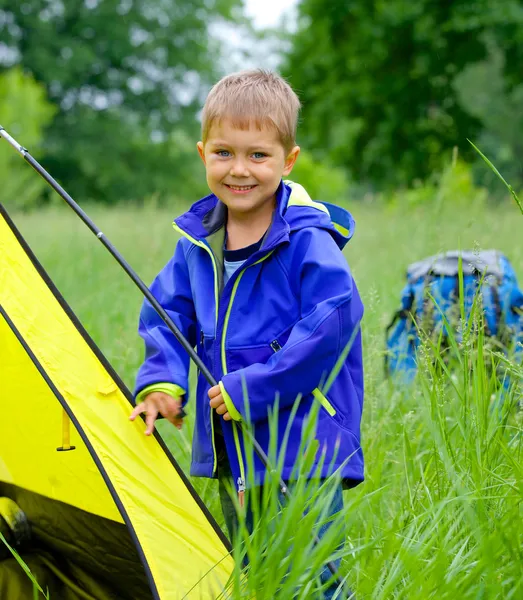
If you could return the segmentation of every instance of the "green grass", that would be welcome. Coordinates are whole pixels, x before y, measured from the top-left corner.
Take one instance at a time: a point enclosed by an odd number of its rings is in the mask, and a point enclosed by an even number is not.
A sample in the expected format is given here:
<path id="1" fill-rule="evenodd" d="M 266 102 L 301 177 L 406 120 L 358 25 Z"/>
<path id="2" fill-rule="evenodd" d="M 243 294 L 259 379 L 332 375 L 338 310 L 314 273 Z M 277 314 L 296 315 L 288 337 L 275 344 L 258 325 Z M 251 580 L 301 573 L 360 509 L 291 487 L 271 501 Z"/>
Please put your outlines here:
<path id="1" fill-rule="evenodd" d="M 398 304 L 407 264 L 442 250 L 457 248 L 496 248 L 508 254 L 523 284 L 523 221 L 514 206 L 489 206 L 480 201 L 453 205 L 442 203 L 400 208 L 370 202 L 348 205 L 357 222 L 356 235 L 345 251 L 367 308 L 363 328 L 366 372 L 366 395 L 361 437 L 366 461 L 366 483 L 345 494 L 346 509 L 344 517 L 349 535 L 344 549 L 342 571 L 359 598 L 379 599 L 402 598 L 474 599 L 519 598 L 523 593 L 523 507 L 522 428 L 515 409 L 510 410 L 511 395 L 500 414 L 491 409 L 498 390 L 484 367 L 490 358 L 463 347 L 464 362 L 451 378 L 429 361 L 413 389 L 394 389 L 383 377 L 384 328 Z M 54 208 L 37 213 L 15 216 L 17 224 L 71 306 L 130 388 L 142 356 L 142 347 L 136 331 L 141 295 L 107 252 L 70 210 Z M 89 207 L 90 215 L 147 284 L 171 256 L 177 237 L 169 223 L 184 207 L 174 206 L 170 209 Z M 277 597 L 267 583 L 277 566 L 265 548 L 276 548 L 278 533 L 261 532 L 255 538 L 250 553 L 264 553 L 264 560 L 249 579 L 258 599 Z M 187 427 L 180 433 L 162 425 L 162 430 L 179 462 L 187 469 L 190 437 Z M 198 490 L 221 522 L 213 484 L 195 481 Z M 301 598 L 312 597 L 308 586 L 314 577 L 306 574 L 298 581 Z M 299 515 L 307 502 L 302 497 L 291 514 Z M 310 531 L 313 525 L 300 522 L 300 531 Z M 297 564 L 301 545 L 293 558 Z M 310 561 L 321 561 L 321 552 Z"/>
<path id="2" fill-rule="evenodd" d="M 8 542 L 0 531 L 0 544 L 3 544 L 8 550 L 32 583 L 33 589 L 33 599 L 36 600 L 41 596 L 45 598 L 46 600 L 50 600 L 49 593 L 43 590 L 39 584 L 35 576 L 27 565 L 17 552 Z"/>

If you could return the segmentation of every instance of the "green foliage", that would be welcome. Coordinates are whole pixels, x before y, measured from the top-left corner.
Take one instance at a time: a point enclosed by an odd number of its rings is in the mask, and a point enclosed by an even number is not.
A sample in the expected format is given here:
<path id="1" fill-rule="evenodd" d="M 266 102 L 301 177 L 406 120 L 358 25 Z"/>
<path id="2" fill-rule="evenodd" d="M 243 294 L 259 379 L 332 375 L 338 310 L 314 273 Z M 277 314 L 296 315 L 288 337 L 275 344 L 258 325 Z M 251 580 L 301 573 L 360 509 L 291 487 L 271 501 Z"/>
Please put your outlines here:
<path id="1" fill-rule="evenodd" d="M 16 139 L 23 136 L 24 142 L 37 149 L 41 145 L 43 128 L 50 122 L 55 111 L 52 105 L 47 101 L 44 88 L 35 82 L 31 76 L 22 73 L 20 69 L 14 68 L 0 75 L 0 124 Z M 0 188 L 0 203 L 25 209 L 35 205 L 41 198 L 46 185 L 21 158 L 19 154 L 3 140 L 0 143 L 0 180 L 2 184 Z"/>
<path id="2" fill-rule="evenodd" d="M 485 60 L 466 68 L 455 80 L 455 88 L 459 102 L 467 112 L 481 121 L 482 129 L 474 142 L 488 155 L 514 186 L 523 186 L 523 164 L 521 160 L 523 153 L 523 141 L 520 134 L 523 129 L 523 84 L 509 85 L 505 75 L 507 67 L 505 55 L 492 39 L 488 41 L 489 53 Z M 492 189 L 497 180 L 497 176 L 491 169 L 486 169 L 482 160 L 478 159 L 474 166 L 476 178 Z M 505 191 L 498 186 L 501 192 Z"/>
<path id="3" fill-rule="evenodd" d="M 141 198 L 152 193 L 163 196 L 186 192 L 187 186 L 195 176 L 196 153 L 189 154 L 185 138 L 180 147 L 175 147 L 188 132 L 197 141 L 198 125 L 195 117 L 202 94 L 214 79 L 220 54 L 218 42 L 209 36 L 209 27 L 219 20 L 233 20 L 241 0 L 171 0 L 165 1 L 73 0 L 50 2 L 42 0 L 0 0 L 0 35 L 5 45 L 0 61 L 0 69 L 16 63 L 45 86 L 49 98 L 58 111 L 46 134 L 44 152 L 37 157 L 74 197 L 111 202 Z M 24 130 L 20 132 L 20 143 L 30 146 Z"/>
<path id="4" fill-rule="evenodd" d="M 477 211 L 484 208 L 489 194 L 485 188 L 479 187 L 475 184 L 471 167 L 457 157 L 456 151 L 453 160 L 439 173 L 435 173 L 425 182 L 408 189 L 398 190 L 382 196 L 386 203 L 402 207 L 406 209 L 431 203 L 433 212 L 441 211 L 445 207 L 465 210 L 468 208 Z"/>
<path id="5" fill-rule="evenodd" d="M 240 532 L 241 544 L 234 548 L 236 567 L 230 585 L 223 595 L 223 599 L 237 600 L 255 597 L 259 600 L 265 600 L 295 598 L 301 600 L 322 598 L 319 576 L 326 563 L 340 557 L 343 553 L 340 547 L 343 543 L 346 516 L 342 512 L 330 518 L 327 512 L 336 488 L 341 483 L 337 474 L 324 483 L 317 476 L 321 468 L 316 471 L 316 478 L 309 479 L 313 459 L 318 457 L 319 443 L 314 439 L 315 431 L 314 420 L 317 416 L 317 410 L 312 411 L 312 418 L 303 424 L 303 436 L 287 498 L 283 500 L 280 493 L 280 474 L 283 467 L 283 456 L 275 449 L 278 436 L 277 407 L 270 422 L 271 437 L 270 468 L 261 497 L 253 496 L 254 531 L 250 534 L 246 526 L 244 515 L 240 511 Z M 249 440 L 250 435 L 245 435 L 246 456 L 249 465 L 247 471 L 253 472 L 254 452 Z M 319 528 L 330 521 L 329 531 L 317 542 Z M 246 557 L 249 565 L 243 574 L 241 566 Z M 344 571 L 338 574 L 341 581 L 347 577 Z M 231 498 L 235 500 L 235 490 L 231 489 Z M 256 483 L 252 477 L 249 486 Z M 347 592 L 341 597 L 348 598 Z"/>
<path id="6" fill-rule="evenodd" d="M 333 167 L 324 162 L 317 161 L 311 153 L 302 150 L 290 176 L 290 179 L 303 185 L 313 199 L 322 200 L 335 203 L 340 203 L 347 199 L 349 192 L 349 182 L 346 172 L 342 169 L 338 167 Z"/>
<path id="7" fill-rule="evenodd" d="M 475 137 L 482 129 L 481 117 L 458 100 L 455 80 L 467 67 L 485 59 L 488 53 L 486 33 L 507 51 L 507 71 L 514 73 L 515 65 L 509 62 L 508 56 L 522 54 L 515 41 L 523 37 L 523 3 L 519 0 L 457 0 L 453 2 L 425 0 L 414 2 L 399 0 L 342 1 L 302 0 L 299 6 L 300 17 L 284 69 L 304 102 L 303 119 L 304 145 L 321 158 L 327 156 L 334 164 L 345 167 L 356 181 L 370 182 L 379 187 L 409 185 L 441 168 L 445 156 L 455 145 L 466 158 L 471 155 L 465 139 Z"/>

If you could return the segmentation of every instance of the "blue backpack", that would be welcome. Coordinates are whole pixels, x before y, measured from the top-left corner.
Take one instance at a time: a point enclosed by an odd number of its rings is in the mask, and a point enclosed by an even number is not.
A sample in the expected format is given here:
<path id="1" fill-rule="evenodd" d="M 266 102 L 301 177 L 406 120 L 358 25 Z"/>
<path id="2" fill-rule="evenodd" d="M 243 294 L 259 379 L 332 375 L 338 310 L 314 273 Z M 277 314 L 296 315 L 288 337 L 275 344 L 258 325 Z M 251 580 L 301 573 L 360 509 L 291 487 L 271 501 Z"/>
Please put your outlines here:
<path id="1" fill-rule="evenodd" d="M 519 362 L 523 357 L 523 293 L 519 287 L 514 270 L 508 259 L 500 251 L 489 250 L 481 252 L 461 251 L 451 251 L 424 259 L 409 266 L 407 272 L 407 283 L 402 292 L 401 307 L 394 315 L 386 331 L 386 346 L 385 369 L 387 375 L 401 374 L 402 381 L 413 379 L 417 369 L 416 350 L 420 343 L 419 330 L 435 339 L 440 336 L 441 348 L 447 347 L 448 327 L 452 327 L 453 335 L 458 343 L 461 339 L 461 310 L 459 298 L 459 258 L 461 254 L 463 279 L 465 316 L 468 321 L 476 297 L 481 298 L 485 335 L 495 348 L 505 353 L 513 352 Z"/>

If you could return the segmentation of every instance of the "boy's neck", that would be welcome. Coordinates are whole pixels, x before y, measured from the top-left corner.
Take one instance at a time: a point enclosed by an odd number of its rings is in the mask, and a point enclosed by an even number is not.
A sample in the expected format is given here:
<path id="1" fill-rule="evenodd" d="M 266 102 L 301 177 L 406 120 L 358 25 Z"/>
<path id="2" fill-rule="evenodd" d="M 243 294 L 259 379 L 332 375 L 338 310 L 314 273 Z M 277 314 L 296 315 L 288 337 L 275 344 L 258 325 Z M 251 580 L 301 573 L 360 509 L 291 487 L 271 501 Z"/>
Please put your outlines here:
<path id="1" fill-rule="evenodd" d="M 236 250 L 247 247 L 259 241 L 263 236 L 271 224 L 275 207 L 275 200 L 270 206 L 270 210 L 265 209 L 262 213 L 248 214 L 235 214 L 228 211 L 227 222 L 227 237 L 226 250 Z"/>

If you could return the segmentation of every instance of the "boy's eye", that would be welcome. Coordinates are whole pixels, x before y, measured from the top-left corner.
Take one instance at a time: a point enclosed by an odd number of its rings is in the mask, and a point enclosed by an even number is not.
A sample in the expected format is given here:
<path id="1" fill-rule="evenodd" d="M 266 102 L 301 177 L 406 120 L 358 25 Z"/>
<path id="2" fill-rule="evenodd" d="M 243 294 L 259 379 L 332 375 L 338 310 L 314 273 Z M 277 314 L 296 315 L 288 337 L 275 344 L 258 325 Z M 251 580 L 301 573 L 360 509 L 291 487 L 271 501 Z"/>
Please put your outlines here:
<path id="1" fill-rule="evenodd" d="M 256 159 L 261 159 L 266 157 L 267 155 L 265 153 L 261 152 L 256 152 L 251 156 Z"/>
<path id="2" fill-rule="evenodd" d="M 225 150 L 217 150 L 215 153 L 219 156 L 224 157 L 228 157 L 230 156 L 230 152 Z"/>

